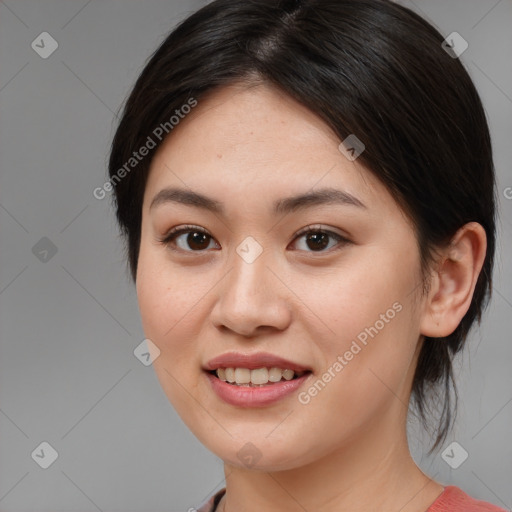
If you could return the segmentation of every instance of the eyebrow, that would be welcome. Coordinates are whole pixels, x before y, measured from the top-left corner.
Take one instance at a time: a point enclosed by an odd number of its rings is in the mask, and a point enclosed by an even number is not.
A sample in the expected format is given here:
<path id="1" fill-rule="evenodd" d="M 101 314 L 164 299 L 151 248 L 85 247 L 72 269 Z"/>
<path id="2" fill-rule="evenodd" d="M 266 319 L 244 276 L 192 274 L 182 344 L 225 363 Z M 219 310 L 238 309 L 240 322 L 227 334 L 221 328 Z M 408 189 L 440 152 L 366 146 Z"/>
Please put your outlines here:
<path id="1" fill-rule="evenodd" d="M 280 199 L 273 203 L 273 214 L 282 214 L 295 212 L 316 206 L 328 204 L 334 204 L 354 206 L 365 209 L 367 208 L 359 199 L 348 192 L 333 188 L 328 187 L 313 191 Z M 149 207 L 150 210 L 167 203 L 177 203 L 195 207 L 209 211 L 217 214 L 224 215 L 225 211 L 222 203 L 214 199 L 193 191 L 179 188 L 164 188 L 155 195 Z"/>

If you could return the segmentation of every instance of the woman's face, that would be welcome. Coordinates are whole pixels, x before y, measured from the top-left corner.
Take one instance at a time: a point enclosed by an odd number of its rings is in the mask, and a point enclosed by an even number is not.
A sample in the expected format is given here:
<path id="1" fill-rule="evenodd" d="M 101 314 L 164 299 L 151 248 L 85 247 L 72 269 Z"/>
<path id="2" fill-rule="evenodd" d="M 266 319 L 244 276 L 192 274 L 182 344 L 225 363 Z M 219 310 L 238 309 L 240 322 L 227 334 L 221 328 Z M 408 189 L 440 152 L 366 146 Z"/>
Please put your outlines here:
<path id="1" fill-rule="evenodd" d="M 402 433 L 417 352 L 422 305 L 419 253 L 413 228 L 386 189 L 358 160 L 349 160 L 338 148 L 340 141 L 321 120 L 298 103 L 265 85 L 249 88 L 229 86 L 205 97 L 173 130 L 153 159 L 144 196 L 140 252 L 136 284 L 144 333 L 161 350 L 153 365 L 165 393 L 187 426 L 204 445 L 228 463 L 268 470 L 288 469 L 302 466 L 357 442 L 388 443 Z M 240 383 L 250 377 L 256 382 L 282 379 L 262 386 L 229 384 L 208 371 L 218 368 L 240 368 L 234 373 Z M 308 370 L 300 379 L 285 380 L 289 373 L 251 369 L 264 368 Z M 185 192 L 208 197 L 208 204 L 186 200 Z M 191 230 L 161 243 L 172 228 Z M 160 193 L 165 189 L 180 189 L 184 194 Z M 329 188 L 332 194 L 314 195 Z M 305 195 L 312 197 L 294 200 L 288 198 Z"/>

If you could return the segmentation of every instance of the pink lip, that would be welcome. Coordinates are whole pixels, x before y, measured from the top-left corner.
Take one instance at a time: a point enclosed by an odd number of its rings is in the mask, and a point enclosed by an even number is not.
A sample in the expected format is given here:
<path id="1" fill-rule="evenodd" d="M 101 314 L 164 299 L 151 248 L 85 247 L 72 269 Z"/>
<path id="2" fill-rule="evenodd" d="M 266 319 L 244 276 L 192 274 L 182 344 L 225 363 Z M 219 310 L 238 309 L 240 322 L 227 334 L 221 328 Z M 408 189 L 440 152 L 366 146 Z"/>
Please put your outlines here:
<path id="1" fill-rule="evenodd" d="M 238 386 L 222 381 L 216 376 L 210 373 L 205 373 L 213 389 L 220 398 L 229 404 L 242 407 L 261 407 L 272 404 L 297 390 L 312 373 L 307 373 L 295 379 L 288 381 L 284 380 L 271 384 L 259 387 L 250 387 Z"/>
<path id="2" fill-rule="evenodd" d="M 266 367 L 268 368 L 275 367 L 283 369 L 290 369 L 296 372 L 307 371 L 311 371 L 311 368 L 299 364 L 269 353 L 262 352 L 251 354 L 244 354 L 233 352 L 228 352 L 214 358 L 207 362 L 203 369 L 210 371 L 220 368 L 243 368 L 254 369 Z"/>
<path id="3" fill-rule="evenodd" d="M 206 371 L 206 375 L 213 389 L 220 398 L 231 405 L 243 407 L 262 407 L 275 402 L 297 390 L 311 374 L 311 369 L 305 366 L 272 354 L 264 352 L 260 352 L 252 354 L 245 354 L 233 352 L 228 352 L 214 358 L 207 362 L 203 369 Z M 269 368 L 275 367 L 283 369 L 290 369 L 296 372 L 308 372 L 301 376 L 288 381 L 284 380 L 259 387 L 245 386 L 238 386 L 222 381 L 215 375 L 208 373 L 219 368 L 240 368 L 255 369 L 264 367 Z"/>

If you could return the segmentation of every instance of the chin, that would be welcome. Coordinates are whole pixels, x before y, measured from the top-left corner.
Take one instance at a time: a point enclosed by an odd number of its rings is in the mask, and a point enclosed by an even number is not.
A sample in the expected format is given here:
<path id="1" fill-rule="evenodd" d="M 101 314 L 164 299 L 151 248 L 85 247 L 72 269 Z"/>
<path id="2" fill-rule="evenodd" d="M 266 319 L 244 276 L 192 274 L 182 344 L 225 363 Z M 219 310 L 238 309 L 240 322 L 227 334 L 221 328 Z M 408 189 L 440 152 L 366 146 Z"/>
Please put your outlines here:
<path id="1" fill-rule="evenodd" d="M 215 432 L 216 436 L 212 436 L 212 431 L 204 432 L 194 432 L 199 441 L 209 450 L 226 463 L 241 469 L 270 472 L 290 470 L 295 469 L 315 461 L 318 457 L 318 450 L 312 446 L 309 450 L 304 444 L 304 437 L 300 436 L 295 440 L 288 436 L 286 445 L 262 434 L 260 438 L 254 434 L 254 428 L 248 430 L 245 436 L 240 431 L 240 435 L 231 437 L 221 429 L 223 433 Z M 296 448 L 300 448 L 300 454 Z"/>

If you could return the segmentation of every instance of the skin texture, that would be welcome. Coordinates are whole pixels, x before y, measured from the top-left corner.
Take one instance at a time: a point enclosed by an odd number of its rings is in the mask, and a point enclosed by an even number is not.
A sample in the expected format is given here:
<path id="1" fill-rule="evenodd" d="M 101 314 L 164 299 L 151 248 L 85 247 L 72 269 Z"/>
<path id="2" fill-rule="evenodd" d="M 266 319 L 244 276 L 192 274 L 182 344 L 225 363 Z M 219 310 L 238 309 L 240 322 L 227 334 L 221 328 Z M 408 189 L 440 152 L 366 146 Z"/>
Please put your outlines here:
<path id="1" fill-rule="evenodd" d="M 161 351 L 153 365 L 163 389 L 175 409 L 197 438 L 224 461 L 227 491 L 219 507 L 219 511 L 345 511 L 394 510 L 404 512 L 426 510 L 444 489 L 419 470 L 409 454 L 406 435 L 406 416 L 414 370 L 423 335 L 443 336 L 453 332 L 468 308 L 485 253 L 485 231 L 475 222 L 461 228 L 452 245 L 441 251 L 431 274 L 429 294 L 422 294 L 419 253 L 414 228 L 384 186 L 356 160 L 350 162 L 338 149 L 340 140 L 316 115 L 268 85 L 253 86 L 231 85 L 202 97 L 198 105 L 171 133 L 153 159 L 144 197 L 141 241 L 136 286 L 144 333 Z M 377 322 L 396 302 L 402 307 L 306 406 L 300 403 L 296 392 L 269 406 L 252 409 L 228 405 L 214 394 L 202 368 L 209 359 L 231 350 L 243 353 L 269 352 L 310 367 L 313 373 L 300 391 L 308 388 L 347 351 L 360 333 Z M 366 208 L 329 203 L 276 217 L 270 209 L 275 200 L 329 186 L 356 195 Z M 166 203 L 150 209 L 152 198 L 163 188 L 173 186 L 195 191 L 224 203 L 225 216 L 177 203 Z M 205 229 L 211 237 L 199 252 L 184 233 L 167 246 L 160 241 L 171 228 L 189 224 Z M 337 233 L 350 240 L 344 244 L 331 237 L 326 248 L 319 250 L 296 232 L 310 225 Z M 235 250 L 248 235 L 254 237 L 264 251 L 251 265 L 245 262 Z M 256 464 L 248 468 L 236 454 L 250 441 L 261 455 Z"/>

